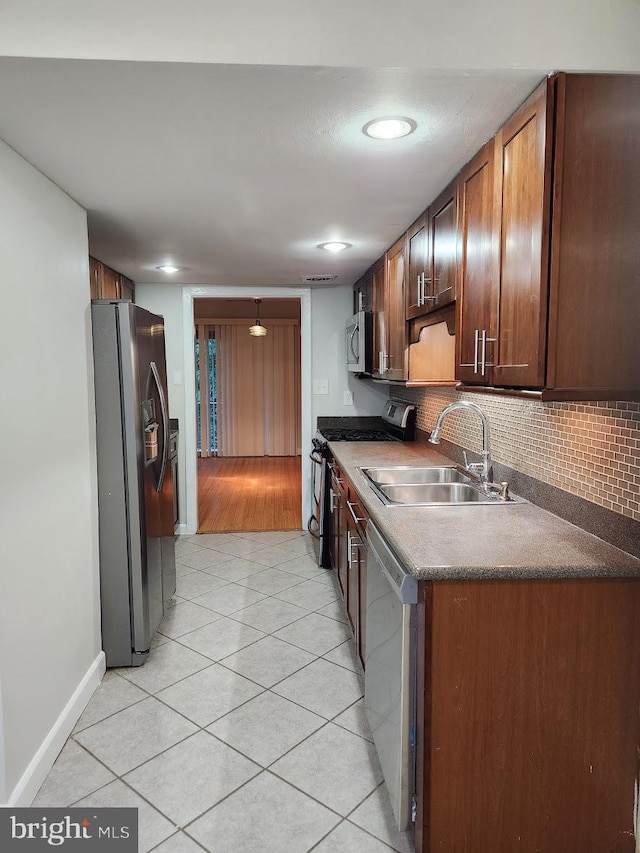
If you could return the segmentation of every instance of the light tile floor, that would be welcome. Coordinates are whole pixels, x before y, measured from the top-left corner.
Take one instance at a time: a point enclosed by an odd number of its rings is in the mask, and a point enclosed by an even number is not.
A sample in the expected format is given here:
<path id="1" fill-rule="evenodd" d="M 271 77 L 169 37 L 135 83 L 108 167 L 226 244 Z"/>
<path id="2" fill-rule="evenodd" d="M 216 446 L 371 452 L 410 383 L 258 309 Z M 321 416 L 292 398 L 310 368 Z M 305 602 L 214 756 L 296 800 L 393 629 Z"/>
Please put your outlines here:
<path id="1" fill-rule="evenodd" d="M 298 531 L 182 536 L 177 543 L 177 589 L 173 605 L 164 618 L 144 667 L 109 670 L 89 703 L 34 801 L 34 805 L 69 806 L 131 806 L 139 808 L 140 850 L 167 853 L 308 853 L 383 853 L 390 850 L 412 853 L 411 837 L 395 829 L 389 801 L 363 708 L 363 679 L 333 574 L 316 566 L 311 536 Z"/>

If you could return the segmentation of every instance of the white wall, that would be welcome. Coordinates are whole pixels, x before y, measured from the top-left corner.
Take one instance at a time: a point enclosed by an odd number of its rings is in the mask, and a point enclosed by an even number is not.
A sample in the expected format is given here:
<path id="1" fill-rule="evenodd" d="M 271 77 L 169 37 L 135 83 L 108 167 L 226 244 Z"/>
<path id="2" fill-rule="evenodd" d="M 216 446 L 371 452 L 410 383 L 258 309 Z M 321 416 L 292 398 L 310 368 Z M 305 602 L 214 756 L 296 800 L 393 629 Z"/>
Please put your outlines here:
<path id="1" fill-rule="evenodd" d="M 353 289 L 349 286 L 312 289 L 312 362 L 313 380 L 328 379 L 329 395 L 313 395 L 312 413 L 314 429 L 318 415 L 338 416 L 381 415 L 384 403 L 389 395 L 389 385 L 374 386 L 348 373 L 345 365 L 346 355 L 345 350 L 344 323 L 353 312 Z M 354 405 L 344 405 L 344 392 L 350 390 L 354 396 Z"/>
<path id="2" fill-rule="evenodd" d="M 99 676 L 102 658 L 100 637 L 95 432 L 90 329 L 86 211 L 6 145 L 0 141 L 0 257 L 2 261 L 0 328 L 0 360 L 3 370 L 0 398 L 1 417 L 0 570 L 0 759 L 4 751 L 4 795 L 0 789 L 0 801 L 28 805 L 67 736 Z"/>
<path id="3" fill-rule="evenodd" d="M 311 395 L 311 389 L 303 387 L 302 394 L 311 398 L 311 419 L 313 433 L 318 415 L 333 415 L 380 414 L 388 394 L 388 386 L 375 387 L 347 375 L 343 337 L 344 321 L 352 312 L 352 287 L 342 286 L 334 288 L 319 288 L 311 291 L 311 370 L 313 379 L 328 379 L 329 395 Z M 185 399 L 184 386 L 185 379 L 182 287 L 164 284 L 137 284 L 136 289 L 136 303 L 164 317 L 167 355 L 169 406 L 171 416 L 179 418 L 181 426 L 179 457 L 180 471 L 187 472 L 184 441 L 185 405 L 193 405 L 192 401 Z M 180 475 L 180 521 L 186 519 L 187 498 L 185 488 L 189 478 Z M 354 394 L 354 405 L 344 406 L 344 391 L 351 389 Z M 179 387 L 173 384 L 173 371 L 180 372 L 183 384 Z M 308 491 L 310 471 L 303 464 L 303 477 Z M 306 508 L 302 517 L 308 517 Z M 303 446 L 303 456 L 308 449 Z"/>

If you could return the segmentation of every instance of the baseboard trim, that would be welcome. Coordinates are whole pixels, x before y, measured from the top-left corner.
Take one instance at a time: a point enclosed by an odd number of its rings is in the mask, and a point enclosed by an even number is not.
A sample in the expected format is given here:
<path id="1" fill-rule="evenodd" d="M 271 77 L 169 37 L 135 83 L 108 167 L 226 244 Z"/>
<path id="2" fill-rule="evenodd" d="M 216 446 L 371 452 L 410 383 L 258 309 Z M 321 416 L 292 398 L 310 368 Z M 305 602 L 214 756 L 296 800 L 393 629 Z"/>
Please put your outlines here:
<path id="1" fill-rule="evenodd" d="M 7 807 L 26 807 L 30 806 L 90 698 L 102 679 L 106 669 L 105 653 L 101 651 L 89 668 L 60 715 L 52 727 L 14 789 L 10 794 Z"/>

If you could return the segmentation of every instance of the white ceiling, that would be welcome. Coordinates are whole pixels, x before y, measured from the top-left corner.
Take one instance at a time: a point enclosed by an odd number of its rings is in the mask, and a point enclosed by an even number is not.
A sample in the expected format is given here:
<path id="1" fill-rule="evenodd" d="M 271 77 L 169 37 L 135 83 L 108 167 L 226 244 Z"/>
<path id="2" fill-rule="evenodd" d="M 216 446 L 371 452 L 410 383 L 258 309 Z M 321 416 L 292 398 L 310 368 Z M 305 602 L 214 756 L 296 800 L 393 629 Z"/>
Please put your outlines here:
<path id="1" fill-rule="evenodd" d="M 46 0 L 4 0 L 0 7 L 0 136 L 88 210 L 91 252 L 140 283 L 163 279 L 154 266 L 170 260 L 184 269 L 170 280 L 193 284 L 299 285 L 301 275 L 338 273 L 338 282 L 351 283 L 377 258 L 546 74 L 554 68 L 639 71 L 640 3 L 634 0 L 539 1 L 526 19 L 522 2 L 451 3 L 443 7 L 416 0 L 354 0 L 321 4 L 288 0 L 234 4 L 197 0 L 143 0 L 88 4 L 82 0 L 57 0 L 54 16 Z M 386 114 L 410 115 L 419 124 L 415 135 L 394 143 L 369 140 L 360 130 L 369 119 Z M 315 244 L 330 239 L 345 239 L 354 246 L 339 256 L 326 256 Z"/>

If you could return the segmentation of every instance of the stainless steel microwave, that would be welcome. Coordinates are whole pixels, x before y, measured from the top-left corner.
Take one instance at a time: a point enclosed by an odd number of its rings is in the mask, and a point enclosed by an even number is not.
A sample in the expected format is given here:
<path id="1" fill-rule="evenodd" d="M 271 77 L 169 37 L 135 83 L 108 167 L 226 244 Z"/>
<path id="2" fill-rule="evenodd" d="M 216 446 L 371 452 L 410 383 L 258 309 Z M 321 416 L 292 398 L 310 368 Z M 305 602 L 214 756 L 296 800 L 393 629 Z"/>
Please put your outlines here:
<path id="1" fill-rule="evenodd" d="M 373 314 L 369 311 L 360 311 L 346 320 L 345 328 L 346 363 L 348 371 L 356 373 L 371 374 L 372 366 Z"/>

